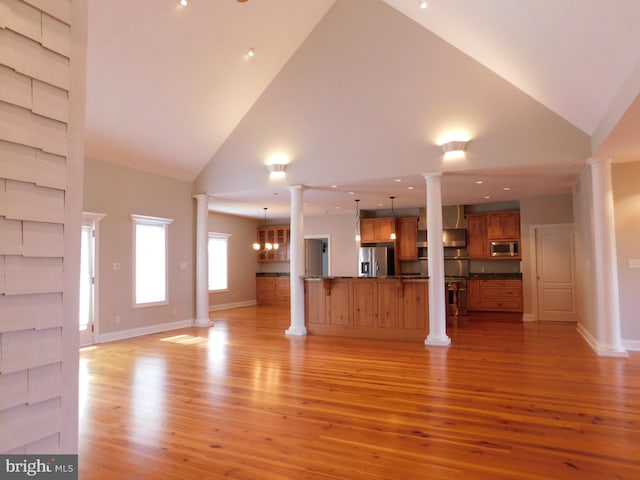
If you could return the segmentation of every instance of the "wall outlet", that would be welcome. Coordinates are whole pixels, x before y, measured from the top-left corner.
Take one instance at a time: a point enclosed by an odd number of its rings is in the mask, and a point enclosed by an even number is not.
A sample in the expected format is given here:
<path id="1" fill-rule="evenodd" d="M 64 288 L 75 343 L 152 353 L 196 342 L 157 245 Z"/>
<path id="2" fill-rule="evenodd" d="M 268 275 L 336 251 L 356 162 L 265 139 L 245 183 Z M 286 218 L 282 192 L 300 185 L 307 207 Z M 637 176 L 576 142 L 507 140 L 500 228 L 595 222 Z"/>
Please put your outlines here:
<path id="1" fill-rule="evenodd" d="M 115 322 L 116 324 L 120 323 L 121 318 L 120 315 L 116 315 L 115 318 Z"/>
<path id="2" fill-rule="evenodd" d="M 120 264 L 119 262 L 115 262 L 111 265 L 113 266 L 113 271 L 119 271 L 120 269 Z"/>
<path id="3" fill-rule="evenodd" d="M 180 262 L 179 266 L 181 270 L 186 270 L 187 268 L 187 262 Z"/>
<path id="4" fill-rule="evenodd" d="M 174 307 L 172 310 L 173 317 L 174 316 L 178 315 L 177 314 L 177 309 Z"/>

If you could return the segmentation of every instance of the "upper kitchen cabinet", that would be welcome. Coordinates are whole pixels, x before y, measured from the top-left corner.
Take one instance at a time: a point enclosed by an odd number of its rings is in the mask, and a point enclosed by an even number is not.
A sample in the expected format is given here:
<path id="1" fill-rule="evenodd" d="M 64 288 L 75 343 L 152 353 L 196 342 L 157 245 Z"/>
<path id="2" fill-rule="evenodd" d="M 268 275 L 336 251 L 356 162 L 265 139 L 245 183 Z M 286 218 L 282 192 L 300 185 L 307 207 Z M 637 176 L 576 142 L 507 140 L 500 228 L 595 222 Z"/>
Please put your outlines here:
<path id="1" fill-rule="evenodd" d="M 391 233 L 395 231 L 396 223 L 395 217 L 377 217 L 373 218 L 365 218 L 361 219 L 360 227 L 361 241 L 362 244 L 371 243 L 380 243 L 393 241 L 391 239 Z"/>
<path id="2" fill-rule="evenodd" d="M 290 225 L 259 227 L 257 231 L 258 242 L 263 246 L 265 243 L 278 244 L 278 249 L 264 250 L 258 252 L 258 262 L 289 262 L 289 256 L 290 230 Z"/>
<path id="3" fill-rule="evenodd" d="M 396 220 L 397 234 L 397 239 L 398 259 L 401 261 L 414 260 L 418 259 L 417 239 L 418 225 L 418 217 L 403 217 Z"/>
<path id="4" fill-rule="evenodd" d="M 486 214 L 486 219 L 487 237 L 489 241 L 496 240 L 518 240 L 520 237 L 520 213 L 517 211 L 509 211 L 507 212 L 496 212 Z"/>
<path id="5" fill-rule="evenodd" d="M 468 236 L 467 247 L 467 253 L 469 258 L 489 258 L 489 246 L 487 234 L 487 219 L 485 214 L 467 214 L 467 232 Z"/>

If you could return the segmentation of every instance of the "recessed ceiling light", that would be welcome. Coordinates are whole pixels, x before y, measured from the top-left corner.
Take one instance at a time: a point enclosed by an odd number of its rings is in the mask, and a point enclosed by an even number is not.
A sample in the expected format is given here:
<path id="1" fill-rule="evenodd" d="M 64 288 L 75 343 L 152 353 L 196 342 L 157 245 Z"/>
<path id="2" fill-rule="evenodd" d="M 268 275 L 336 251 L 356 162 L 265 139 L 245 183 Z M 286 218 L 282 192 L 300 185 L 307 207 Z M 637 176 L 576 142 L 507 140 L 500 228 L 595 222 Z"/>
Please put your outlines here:
<path id="1" fill-rule="evenodd" d="M 331 188 L 337 188 L 337 185 L 331 185 Z"/>
<path id="2" fill-rule="evenodd" d="M 383 206 L 383 204 L 381 203 L 379 203 L 378 206 Z"/>
<path id="3" fill-rule="evenodd" d="M 255 52 L 253 48 L 250 48 L 247 53 L 248 58 L 249 57 L 253 57 L 255 54 Z"/>
<path id="4" fill-rule="evenodd" d="M 503 189 L 504 191 L 508 191 L 512 189 L 509 187 L 504 187 Z"/>
<path id="5" fill-rule="evenodd" d="M 408 188 L 407 186 L 408 190 L 412 190 L 415 188 L 413 186 L 409 186 Z"/>
<path id="6" fill-rule="evenodd" d="M 398 182 L 402 182 L 402 179 L 398 178 L 397 178 L 393 181 Z"/>
<path id="7" fill-rule="evenodd" d="M 483 197 L 485 199 L 489 199 L 492 197 L 488 195 Z"/>
<path id="8" fill-rule="evenodd" d="M 485 183 L 481 180 L 479 180 L 474 183 L 478 184 L 482 184 Z"/>
<path id="9" fill-rule="evenodd" d="M 421 1 L 420 4 L 420 8 L 422 9 L 426 9 L 427 7 L 427 2 L 425 1 Z"/>
<path id="10" fill-rule="evenodd" d="M 187 6 L 188 5 L 188 1 L 186 0 L 180 0 L 180 4 L 183 6 Z"/>
<path id="11" fill-rule="evenodd" d="M 353 191 L 349 191 L 348 193 L 349 195 L 353 195 L 355 193 Z"/>
<path id="12" fill-rule="evenodd" d="M 335 209 L 340 209 L 341 207 L 340 206 L 336 206 Z"/>

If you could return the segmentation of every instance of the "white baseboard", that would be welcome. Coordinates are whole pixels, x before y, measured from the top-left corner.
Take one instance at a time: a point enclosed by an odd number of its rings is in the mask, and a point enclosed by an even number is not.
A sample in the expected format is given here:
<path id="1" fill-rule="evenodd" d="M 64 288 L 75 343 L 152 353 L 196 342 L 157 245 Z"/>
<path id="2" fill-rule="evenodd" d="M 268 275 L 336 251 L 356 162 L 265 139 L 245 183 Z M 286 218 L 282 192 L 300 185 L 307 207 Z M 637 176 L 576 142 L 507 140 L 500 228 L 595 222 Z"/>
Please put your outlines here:
<path id="1" fill-rule="evenodd" d="M 633 351 L 640 351 L 640 340 L 622 340 L 622 343 L 625 349 Z"/>
<path id="2" fill-rule="evenodd" d="M 577 326 L 577 330 L 578 332 L 585 340 L 594 351 L 597 352 L 597 342 L 596 340 L 591 334 L 582 324 L 578 323 Z"/>
<path id="3" fill-rule="evenodd" d="M 531 322 L 536 321 L 535 315 L 532 313 L 523 313 L 523 316 L 522 321 L 525 322 Z"/>
<path id="4" fill-rule="evenodd" d="M 209 305 L 208 310 L 209 312 L 229 309 L 242 307 L 249 306 L 253 306 L 257 305 L 256 300 L 245 301 L 216 305 Z"/>
<path id="5" fill-rule="evenodd" d="M 591 348 L 600 356 L 623 357 L 627 357 L 628 355 L 627 351 L 623 349 L 621 350 L 616 347 L 614 347 L 598 342 L 596 338 L 581 324 L 577 324 L 577 330 L 581 336 L 585 339 Z M 624 349 L 627 347 L 623 345 Z"/>
<path id="6" fill-rule="evenodd" d="M 96 343 L 103 343 L 130 338 L 156 333 L 190 327 L 193 327 L 194 320 L 192 319 L 185 320 L 172 322 L 124 330 L 100 334 L 99 333 L 96 339 Z"/>

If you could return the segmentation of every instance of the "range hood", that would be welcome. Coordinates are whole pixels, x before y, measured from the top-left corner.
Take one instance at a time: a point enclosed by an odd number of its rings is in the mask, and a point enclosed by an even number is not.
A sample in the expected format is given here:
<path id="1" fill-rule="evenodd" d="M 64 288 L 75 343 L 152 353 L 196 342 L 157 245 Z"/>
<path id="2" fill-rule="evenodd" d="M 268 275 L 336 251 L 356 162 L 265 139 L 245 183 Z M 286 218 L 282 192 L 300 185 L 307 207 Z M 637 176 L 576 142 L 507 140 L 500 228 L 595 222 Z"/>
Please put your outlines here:
<path id="1" fill-rule="evenodd" d="M 464 213 L 464 205 L 451 205 L 442 207 L 443 229 L 466 229 L 467 225 Z M 425 207 L 419 209 L 419 213 L 418 230 L 427 230 L 427 213 Z"/>
<path id="2" fill-rule="evenodd" d="M 447 228 L 443 230 L 443 247 L 453 247 L 457 248 L 466 247 L 467 230 L 463 228 Z M 428 247 L 427 238 L 427 230 L 418 230 L 417 247 Z"/>
<path id="3" fill-rule="evenodd" d="M 457 248 L 466 247 L 466 239 L 467 235 L 466 228 L 466 219 L 464 215 L 464 205 L 454 205 L 452 206 L 444 206 L 442 210 L 443 224 L 443 239 L 444 247 L 453 247 Z M 419 215 L 418 228 L 417 247 L 427 247 L 427 219 L 426 208 L 419 208 Z"/>

